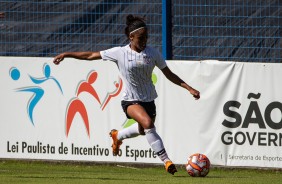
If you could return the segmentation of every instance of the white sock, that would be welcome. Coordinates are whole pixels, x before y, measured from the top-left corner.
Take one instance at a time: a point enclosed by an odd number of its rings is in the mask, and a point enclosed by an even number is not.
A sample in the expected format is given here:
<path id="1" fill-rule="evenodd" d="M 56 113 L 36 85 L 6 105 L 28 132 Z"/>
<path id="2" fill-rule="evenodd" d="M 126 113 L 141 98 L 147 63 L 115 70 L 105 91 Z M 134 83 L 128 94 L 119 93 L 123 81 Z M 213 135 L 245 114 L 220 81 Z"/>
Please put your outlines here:
<path id="1" fill-rule="evenodd" d="M 137 136 L 140 135 L 139 130 L 139 128 L 138 123 L 135 123 L 130 126 L 124 129 L 118 131 L 118 137 L 117 135 L 118 140 L 122 141 L 123 139 L 132 138 Z"/>
<path id="2" fill-rule="evenodd" d="M 164 163 L 170 160 L 165 149 L 161 138 L 157 133 L 155 128 L 150 128 L 152 129 L 145 129 L 145 135 L 147 139 L 148 142 L 153 150 Z"/>

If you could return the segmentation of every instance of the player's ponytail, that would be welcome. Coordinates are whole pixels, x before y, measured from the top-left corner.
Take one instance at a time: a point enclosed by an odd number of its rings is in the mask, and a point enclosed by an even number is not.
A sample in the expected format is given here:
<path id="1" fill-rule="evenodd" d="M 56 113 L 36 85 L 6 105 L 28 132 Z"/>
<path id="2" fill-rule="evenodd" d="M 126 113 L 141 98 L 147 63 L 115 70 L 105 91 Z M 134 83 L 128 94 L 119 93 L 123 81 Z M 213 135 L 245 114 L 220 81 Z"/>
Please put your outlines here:
<path id="1" fill-rule="evenodd" d="M 127 14 L 126 21 L 125 33 L 128 38 L 130 34 L 131 33 L 138 29 L 143 27 L 146 28 L 146 25 L 145 20 L 143 17 L 135 16 L 131 15 L 133 14 L 129 14 L 128 16 Z"/>

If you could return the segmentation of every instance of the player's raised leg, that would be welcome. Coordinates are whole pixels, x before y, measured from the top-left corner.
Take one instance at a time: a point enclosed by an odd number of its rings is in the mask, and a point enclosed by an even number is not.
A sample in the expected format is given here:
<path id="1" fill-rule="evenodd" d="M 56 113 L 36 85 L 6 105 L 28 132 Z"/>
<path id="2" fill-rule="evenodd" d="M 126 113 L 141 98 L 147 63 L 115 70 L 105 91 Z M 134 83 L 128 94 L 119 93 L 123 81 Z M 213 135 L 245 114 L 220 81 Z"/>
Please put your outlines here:
<path id="1" fill-rule="evenodd" d="M 177 170 L 175 166 L 169 158 L 165 149 L 164 146 L 163 142 L 161 138 L 156 131 L 156 129 L 154 125 L 154 118 L 151 118 L 148 114 L 146 110 L 142 106 L 138 104 L 133 104 L 135 105 L 130 105 L 127 109 L 127 111 L 128 115 L 138 122 L 144 129 L 145 135 L 146 138 L 151 147 L 161 160 L 164 162 L 166 171 L 172 174 L 173 174 L 178 171 Z"/>

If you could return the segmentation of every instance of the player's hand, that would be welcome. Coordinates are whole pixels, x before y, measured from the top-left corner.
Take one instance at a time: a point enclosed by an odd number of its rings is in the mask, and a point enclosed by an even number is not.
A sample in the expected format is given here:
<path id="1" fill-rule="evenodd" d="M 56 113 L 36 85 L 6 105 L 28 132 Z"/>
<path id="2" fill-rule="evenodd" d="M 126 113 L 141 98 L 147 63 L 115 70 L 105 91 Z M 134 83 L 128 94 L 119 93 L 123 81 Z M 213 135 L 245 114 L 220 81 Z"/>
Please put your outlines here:
<path id="1" fill-rule="evenodd" d="M 54 58 L 53 63 L 57 65 L 60 64 L 61 61 L 63 61 L 65 56 L 63 55 L 65 54 L 61 54 L 59 55 L 58 55 Z"/>
<path id="2" fill-rule="evenodd" d="M 190 91 L 191 95 L 193 95 L 193 96 L 197 101 L 200 97 L 200 92 L 197 90 L 192 88 Z"/>

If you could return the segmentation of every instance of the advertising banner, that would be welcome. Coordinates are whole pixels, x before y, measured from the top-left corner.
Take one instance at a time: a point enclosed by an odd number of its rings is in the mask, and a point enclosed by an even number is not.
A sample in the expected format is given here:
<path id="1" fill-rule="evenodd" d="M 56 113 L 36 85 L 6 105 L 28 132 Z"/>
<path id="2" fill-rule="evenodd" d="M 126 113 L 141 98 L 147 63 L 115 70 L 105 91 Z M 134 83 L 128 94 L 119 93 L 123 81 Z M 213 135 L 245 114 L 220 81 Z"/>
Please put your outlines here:
<path id="1" fill-rule="evenodd" d="M 123 86 L 123 82 L 116 65 L 109 61 L 86 61 L 67 59 L 58 66 L 52 63 L 52 58 L 12 57 L 0 57 L 0 158 L 31 159 L 92 161 L 115 162 L 161 163 L 144 136 L 124 140 L 118 156 L 112 156 L 110 130 L 114 128 L 118 130 L 132 125 L 135 121 L 126 118 L 120 104 Z M 185 164 L 188 156 L 194 153 L 202 153 L 208 156 L 212 164 L 225 166 L 282 167 L 281 147 L 282 143 L 282 95 L 279 81 L 282 76 L 282 64 L 221 62 L 217 61 L 167 61 L 169 68 L 187 83 L 201 92 L 201 98 L 197 101 L 184 89 L 170 82 L 158 68 L 154 70 L 152 78 L 159 96 L 155 101 L 157 108 L 156 128 L 163 141 L 169 156 L 176 164 Z"/>
<path id="2" fill-rule="evenodd" d="M 175 87 L 170 83 L 165 82 L 159 90 L 159 107 L 164 108 L 160 113 L 158 123 L 166 122 L 165 126 L 161 133 L 166 137 L 166 142 L 170 150 L 176 158 L 183 158 L 185 153 L 189 155 L 195 152 L 205 153 L 211 160 L 212 164 L 232 166 L 271 167 L 282 167 L 282 154 L 281 150 L 282 140 L 282 134 L 281 130 L 282 126 L 282 99 L 281 86 L 279 80 L 281 76 L 282 65 L 278 64 L 225 62 L 213 61 L 192 62 L 182 61 L 169 62 L 170 68 L 181 77 L 201 92 L 201 99 L 197 101 L 193 101 L 186 92 Z"/>

